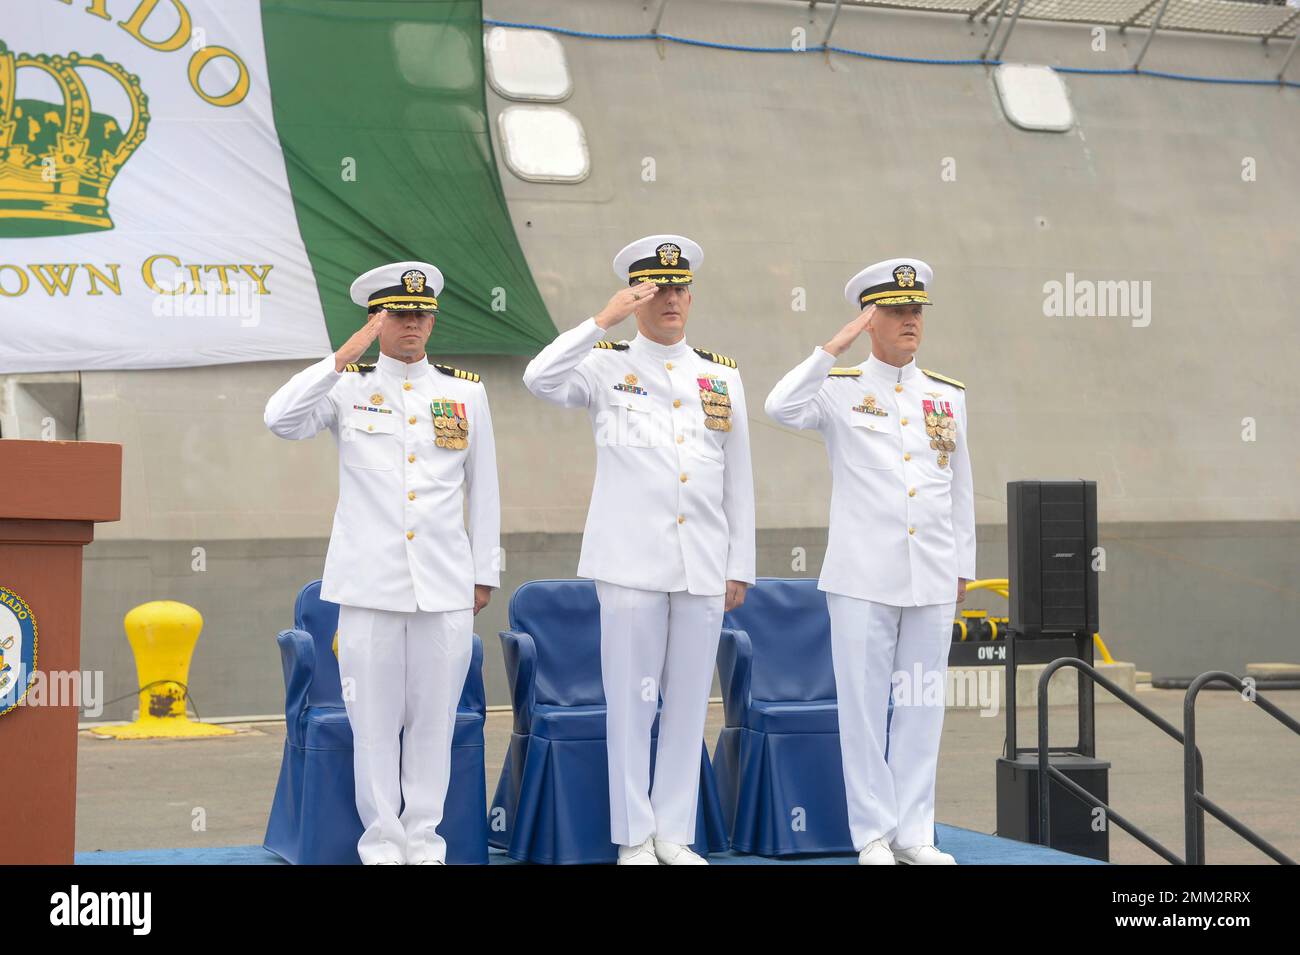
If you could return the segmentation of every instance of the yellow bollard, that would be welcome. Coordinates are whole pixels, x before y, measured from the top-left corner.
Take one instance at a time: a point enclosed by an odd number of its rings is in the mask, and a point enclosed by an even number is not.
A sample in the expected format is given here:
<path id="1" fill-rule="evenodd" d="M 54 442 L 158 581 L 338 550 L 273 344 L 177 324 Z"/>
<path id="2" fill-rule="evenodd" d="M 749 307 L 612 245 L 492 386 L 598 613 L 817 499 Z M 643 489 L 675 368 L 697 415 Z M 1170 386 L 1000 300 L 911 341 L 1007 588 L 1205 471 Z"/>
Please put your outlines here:
<path id="1" fill-rule="evenodd" d="M 121 739 L 186 738 L 232 735 L 235 731 L 230 728 L 190 720 L 186 714 L 186 688 L 191 658 L 202 626 L 202 618 L 197 609 L 176 601 L 152 601 L 133 608 L 124 618 L 124 626 L 135 657 L 140 690 L 138 718 L 128 725 L 98 727 L 91 731 L 96 735 Z"/>

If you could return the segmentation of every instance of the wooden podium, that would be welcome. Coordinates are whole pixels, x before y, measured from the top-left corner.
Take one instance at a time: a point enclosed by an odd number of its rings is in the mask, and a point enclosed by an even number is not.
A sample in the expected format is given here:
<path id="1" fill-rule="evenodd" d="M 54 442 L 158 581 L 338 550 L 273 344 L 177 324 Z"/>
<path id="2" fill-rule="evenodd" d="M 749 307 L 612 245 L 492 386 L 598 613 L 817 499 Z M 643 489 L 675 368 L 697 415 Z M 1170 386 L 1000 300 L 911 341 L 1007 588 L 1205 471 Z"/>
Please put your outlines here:
<path id="1" fill-rule="evenodd" d="M 0 840 L 0 864 L 71 864 L 74 857 L 78 700 L 53 699 L 55 685 L 79 686 L 81 681 L 55 680 L 50 676 L 79 673 L 83 546 L 93 541 L 95 522 L 120 519 L 122 447 L 116 444 L 56 441 L 0 440 L 0 589 L 0 617 L 10 629 L 17 620 L 25 627 L 34 622 L 35 671 L 29 694 L 43 705 L 18 705 L 0 717 L 0 764 L 2 768 L 5 833 Z M 0 650 L 9 642 L 9 660 L 13 661 L 24 638 L 0 632 Z M 20 670 L 10 662 L 8 674 L 13 679 Z M 23 604 L 30 609 L 30 617 L 22 617 Z"/>

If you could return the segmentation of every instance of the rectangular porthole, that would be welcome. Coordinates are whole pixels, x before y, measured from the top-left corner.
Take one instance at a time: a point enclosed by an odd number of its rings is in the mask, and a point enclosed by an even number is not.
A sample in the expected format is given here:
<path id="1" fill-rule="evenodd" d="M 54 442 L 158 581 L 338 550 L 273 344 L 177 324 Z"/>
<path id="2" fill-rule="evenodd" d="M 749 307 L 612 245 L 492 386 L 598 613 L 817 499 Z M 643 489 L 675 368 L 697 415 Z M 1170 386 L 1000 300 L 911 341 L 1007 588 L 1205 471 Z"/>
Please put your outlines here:
<path id="1" fill-rule="evenodd" d="M 1046 65 L 1004 63 L 996 67 L 994 75 L 995 84 L 1004 113 L 1013 124 L 1026 130 L 1065 132 L 1072 128 L 1075 120 L 1062 75 Z"/>
<path id="2" fill-rule="evenodd" d="M 567 99 L 572 94 L 572 82 L 562 44 L 554 35 L 541 31 L 494 27 L 485 34 L 486 74 L 492 89 L 502 97 L 518 101 L 557 102 Z"/>
<path id="3" fill-rule="evenodd" d="M 583 127 L 577 118 L 567 110 L 557 107 L 527 106 L 509 106 L 499 114 L 499 129 L 505 161 L 512 173 L 524 180 L 544 182 L 580 182 L 588 176 L 590 167 L 588 150 Z"/>

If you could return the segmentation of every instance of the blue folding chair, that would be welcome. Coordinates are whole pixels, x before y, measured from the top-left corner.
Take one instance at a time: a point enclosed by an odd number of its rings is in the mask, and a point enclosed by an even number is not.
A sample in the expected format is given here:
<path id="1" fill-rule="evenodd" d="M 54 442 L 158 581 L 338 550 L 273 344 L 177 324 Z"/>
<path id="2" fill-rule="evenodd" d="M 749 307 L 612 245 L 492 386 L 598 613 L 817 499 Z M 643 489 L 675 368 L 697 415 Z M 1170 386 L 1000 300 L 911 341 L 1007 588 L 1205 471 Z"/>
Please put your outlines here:
<path id="1" fill-rule="evenodd" d="M 295 603 L 295 628 L 278 634 L 286 688 L 286 738 L 282 765 L 263 846 L 293 864 L 359 864 L 357 845 L 363 830 L 355 806 L 352 732 L 343 703 L 338 664 L 332 647 L 338 622 L 338 605 L 320 599 L 320 581 L 311 582 L 301 590 Z M 453 742 L 450 783 L 438 831 L 446 841 L 448 864 L 486 864 L 488 853 L 483 729 L 487 710 L 482 674 L 483 646 L 475 634 L 470 667 L 458 706 Z"/>
<path id="2" fill-rule="evenodd" d="M 714 754 L 715 771 L 730 842 L 734 851 L 769 856 L 853 852 L 849 833 L 827 603 L 814 578 L 787 579 L 760 578 L 740 607 L 725 615 L 718 659 L 726 722 Z"/>
<path id="3" fill-rule="evenodd" d="M 492 808 L 489 841 L 516 860 L 550 864 L 610 863 L 618 856 L 610 837 L 605 702 L 601 678 L 599 604 L 593 580 L 541 580 L 524 583 L 512 596 L 509 607 L 510 630 L 500 633 L 512 700 L 514 728 Z M 699 853 L 724 851 L 727 846 L 717 791 L 706 749 L 702 746 L 699 802 L 694 849 Z M 657 741 L 658 717 L 651 732 Z"/>

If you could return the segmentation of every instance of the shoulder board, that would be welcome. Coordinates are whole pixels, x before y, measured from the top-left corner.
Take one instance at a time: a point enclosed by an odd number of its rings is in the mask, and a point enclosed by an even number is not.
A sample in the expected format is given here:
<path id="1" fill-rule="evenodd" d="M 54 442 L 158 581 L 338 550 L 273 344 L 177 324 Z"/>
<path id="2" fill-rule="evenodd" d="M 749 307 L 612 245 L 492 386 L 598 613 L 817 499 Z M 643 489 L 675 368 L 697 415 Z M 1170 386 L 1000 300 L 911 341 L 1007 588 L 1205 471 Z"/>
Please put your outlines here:
<path id="1" fill-rule="evenodd" d="M 832 367 L 828 373 L 828 377 L 857 377 L 861 375 L 861 369 L 846 367 Z"/>
<path id="2" fill-rule="evenodd" d="M 594 349 L 609 349 L 621 351 L 627 350 L 629 346 L 626 341 L 620 341 L 616 342 L 612 341 L 601 340 L 596 342 L 593 346 Z"/>
<path id="3" fill-rule="evenodd" d="M 351 372 L 363 374 L 367 374 L 372 372 L 376 369 L 376 364 L 366 364 L 350 363 L 345 365 L 344 372 Z"/>
<path id="4" fill-rule="evenodd" d="M 737 364 L 735 360 L 726 356 L 700 348 L 694 348 L 695 353 L 703 358 L 730 368 L 738 368 Z"/>
<path id="5" fill-rule="evenodd" d="M 931 378 L 951 385 L 964 390 L 966 386 L 962 382 L 931 370 L 925 369 L 921 369 L 923 374 Z"/>
<path id="6" fill-rule="evenodd" d="M 467 371 L 441 364 L 435 364 L 432 366 L 442 373 L 449 376 L 473 382 L 479 382 L 480 378 L 479 374 L 473 372 Z"/>

